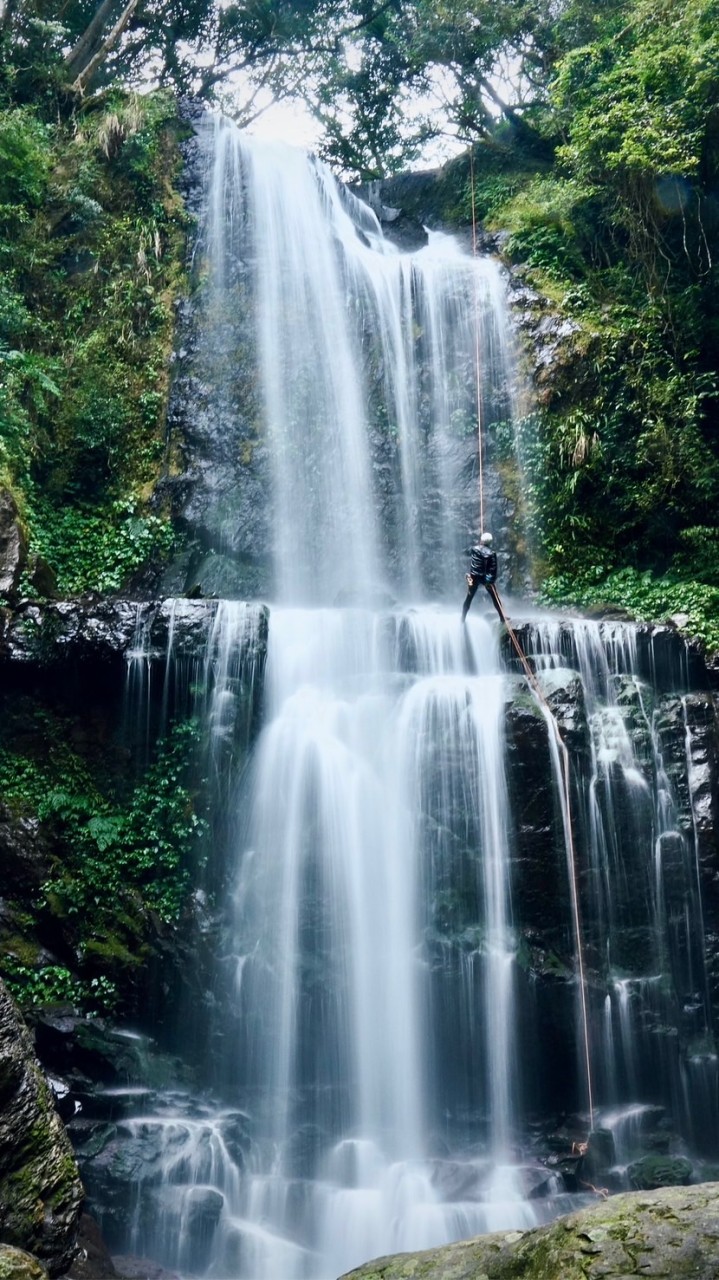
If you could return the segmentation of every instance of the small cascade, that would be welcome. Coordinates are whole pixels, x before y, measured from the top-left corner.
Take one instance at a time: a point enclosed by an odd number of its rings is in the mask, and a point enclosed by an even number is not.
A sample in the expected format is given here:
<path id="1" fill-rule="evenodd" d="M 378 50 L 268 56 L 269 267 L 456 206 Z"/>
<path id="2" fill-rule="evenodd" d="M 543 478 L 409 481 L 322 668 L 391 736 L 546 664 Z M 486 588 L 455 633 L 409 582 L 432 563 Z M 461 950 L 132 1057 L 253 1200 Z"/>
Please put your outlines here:
<path id="1" fill-rule="evenodd" d="M 232 601 L 196 601 L 171 597 L 160 604 L 137 604 L 134 638 L 125 656 L 127 671 L 125 686 L 125 731 L 138 764 L 147 764 L 153 740 L 166 733 L 173 717 L 194 717 L 206 728 L 213 769 L 218 777 L 227 773 L 228 761 L 218 759 L 234 745 L 247 745 L 258 706 L 265 655 L 266 613 L 262 606 Z"/>
<path id="2" fill-rule="evenodd" d="M 583 906 L 588 948 L 606 988 L 596 1012 L 594 1053 L 600 1069 L 603 1103 L 623 1103 L 639 1115 L 650 1102 L 669 1103 L 685 1134 L 691 1135 L 699 1150 L 715 1150 L 719 1136 L 717 1121 L 717 1062 L 712 1029 L 694 810 L 686 791 L 691 774 L 691 743 L 686 714 L 686 663 L 658 660 L 651 639 L 638 649 L 638 629 L 631 624 L 557 620 L 528 626 L 527 638 L 539 668 L 552 672 L 568 661 L 580 674 L 589 753 L 585 767 L 575 755 L 578 820 L 585 836 L 587 865 Z M 694 1108 L 701 1097 L 702 1135 L 695 1129 Z M 676 1031 L 687 1047 L 681 1052 Z M 681 757 L 676 746 L 683 737 Z"/>

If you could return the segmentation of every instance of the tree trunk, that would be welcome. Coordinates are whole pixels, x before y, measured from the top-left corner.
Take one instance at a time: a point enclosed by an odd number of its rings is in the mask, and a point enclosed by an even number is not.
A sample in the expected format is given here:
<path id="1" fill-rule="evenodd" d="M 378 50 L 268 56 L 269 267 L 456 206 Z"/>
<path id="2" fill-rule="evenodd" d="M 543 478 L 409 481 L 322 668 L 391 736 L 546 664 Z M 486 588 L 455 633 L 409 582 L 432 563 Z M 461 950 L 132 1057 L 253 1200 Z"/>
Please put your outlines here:
<path id="1" fill-rule="evenodd" d="M 17 0 L 5 0 L 5 3 L 0 14 L 0 32 L 8 31 L 17 6 Z"/>
<path id="2" fill-rule="evenodd" d="M 72 86 L 73 92 L 82 93 L 99 67 L 118 40 L 131 18 L 140 0 L 128 0 L 122 14 L 97 51 L 77 76 Z"/>
<path id="3" fill-rule="evenodd" d="M 70 75 L 76 75 L 90 60 L 101 46 L 103 41 L 103 34 L 108 22 L 117 6 L 118 0 L 101 0 L 92 19 L 83 33 L 72 49 L 66 56 L 64 60 L 66 69 Z"/>

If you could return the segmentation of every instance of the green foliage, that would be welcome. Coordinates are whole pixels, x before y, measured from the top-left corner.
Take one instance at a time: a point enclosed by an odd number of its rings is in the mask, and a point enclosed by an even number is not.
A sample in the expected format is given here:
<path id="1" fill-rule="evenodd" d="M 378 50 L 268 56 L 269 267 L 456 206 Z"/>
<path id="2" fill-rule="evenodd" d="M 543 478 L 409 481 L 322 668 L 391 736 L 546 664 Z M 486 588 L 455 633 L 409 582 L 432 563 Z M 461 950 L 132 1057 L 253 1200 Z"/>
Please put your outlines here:
<path id="1" fill-rule="evenodd" d="M 172 184 L 178 160 L 174 101 L 164 93 L 143 98 L 115 93 L 89 106 L 74 120 L 49 123 L 28 107 L 0 112 L 0 258 L 0 467 L 18 495 L 29 530 L 31 545 L 54 568 L 63 591 L 116 590 L 150 558 L 160 559 L 170 547 L 169 524 L 162 512 L 148 510 L 148 501 L 163 464 L 165 449 L 164 417 L 173 326 L 173 297 L 183 285 L 184 214 Z"/>
<path id="2" fill-rule="evenodd" d="M 194 721 L 178 722 L 158 744 L 153 759 L 141 777 L 128 781 L 111 751 L 81 752 L 75 742 L 77 726 L 23 699 L 7 708 L 0 733 L 0 795 L 14 814 L 38 819 L 46 847 L 55 850 L 49 874 L 33 907 L 29 923 L 62 936 L 78 959 L 76 967 L 32 965 L 33 943 L 10 939 L 3 944 L 0 972 L 18 987 L 25 1003 L 68 1000 L 87 1009 L 110 1011 L 150 948 L 159 921 L 166 926 L 178 923 L 190 889 L 204 864 L 207 823 L 203 812 L 202 781 L 195 776 L 199 733 Z M 25 916 L 14 907 L 13 918 L 20 929 Z"/>
<path id="3" fill-rule="evenodd" d="M 24 204 L 35 209 L 42 203 L 46 193 L 49 179 L 51 162 L 51 129 L 27 109 L 0 111 L 0 205 L 11 206 Z"/>
<path id="4" fill-rule="evenodd" d="M 719 650 L 719 587 L 702 582 L 681 579 L 671 574 L 659 576 L 649 571 L 641 572 L 630 566 L 606 575 L 599 565 L 592 574 L 560 574 L 546 578 L 542 585 L 542 597 L 549 604 L 571 604 L 583 607 L 612 605 L 621 607 L 637 619 L 665 621 L 674 615 L 687 615 L 683 628 L 689 635 L 699 638 L 710 651 Z"/>
<path id="5" fill-rule="evenodd" d="M 688 613 L 688 628 L 716 646 L 716 549 L 719 545 L 719 444 L 714 427 L 719 406 L 717 278 L 710 245 L 719 225 L 714 195 L 719 173 L 716 123 L 719 44 L 716 0 L 622 0 L 588 20 L 577 21 L 582 5 L 568 6 L 558 28 L 569 43 L 555 61 L 546 107 L 560 142 L 552 167 L 525 179 L 492 214 L 493 224 L 510 230 L 507 251 L 552 302 L 561 336 L 549 372 L 541 377 L 534 412 L 518 425 L 518 443 L 538 579 L 549 599 L 567 604 L 620 603 L 641 617 Z"/>
<path id="6" fill-rule="evenodd" d="M 173 545 L 174 534 L 168 518 L 140 513 L 139 504 L 133 499 L 118 500 L 111 503 L 103 514 L 90 505 L 56 508 L 47 503 L 30 501 L 30 509 L 35 517 L 33 547 L 44 559 L 52 563 L 56 573 L 58 588 L 64 595 L 89 591 L 117 592 L 131 576 L 149 562 L 156 562 L 164 557 Z"/>
<path id="7" fill-rule="evenodd" d="M 111 1015 L 115 1013 L 118 1005 L 117 985 L 105 976 L 82 979 L 74 975 L 66 967 L 58 965 L 44 965 L 34 968 L 15 960 L 12 955 L 7 954 L 0 958 L 0 969 L 10 991 L 21 1009 L 30 1010 L 35 1007 L 56 1004 L 71 1004 L 84 1012 Z"/>
<path id="8" fill-rule="evenodd" d="M 100 920 L 117 910 L 117 900 L 140 891 L 143 905 L 168 921 L 177 917 L 186 892 L 191 868 L 195 867 L 206 825 L 196 811 L 190 783 L 190 764 L 199 733 L 193 721 L 179 724 L 159 747 L 156 760 L 120 806 L 106 791 L 85 762 L 60 739 L 57 725 L 46 715 L 35 728 L 53 736 L 46 756 L 40 759 L 0 747 L 0 790 L 6 802 L 18 812 L 33 814 L 57 835 L 71 852 L 56 876 L 44 886 L 45 901 L 57 915 L 83 917 L 91 910 L 96 930 Z"/>

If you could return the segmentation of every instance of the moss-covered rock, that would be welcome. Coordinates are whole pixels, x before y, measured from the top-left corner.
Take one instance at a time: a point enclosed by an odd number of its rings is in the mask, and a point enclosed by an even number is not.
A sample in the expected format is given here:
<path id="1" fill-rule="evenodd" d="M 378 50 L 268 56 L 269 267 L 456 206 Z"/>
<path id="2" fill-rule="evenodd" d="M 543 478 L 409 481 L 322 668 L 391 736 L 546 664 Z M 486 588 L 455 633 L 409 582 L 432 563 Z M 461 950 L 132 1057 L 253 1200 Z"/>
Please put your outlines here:
<path id="1" fill-rule="evenodd" d="M 74 1251 L 83 1193 L 78 1171 L 66 1133 L 54 1108 L 48 1085 L 35 1059 L 29 1033 L 16 1010 L 4 985 L 0 981 L 0 1238 L 7 1243 L 35 1253 L 54 1275 L 67 1265 Z M 17 1277 L 41 1277 L 45 1272 L 17 1271 Z M 6 1276 L 14 1277 L 16 1273 L 10 1270 Z"/>
<path id="2" fill-rule="evenodd" d="M 693 1170 L 691 1162 L 684 1157 L 656 1154 L 646 1156 L 630 1165 L 627 1171 L 627 1175 L 630 1186 L 637 1191 L 653 1190 L 669 1186 L 685 1185 L 689 1183 Z"/>
<path id="3" fill-rule="evenodd" d="M 6 1245 L 0 1245 L 0 1280 L 47 1280 L 47 1272 L 37 1259 L 22 1250 Z"/>
<path id="4" fill-rule="evenodd" d="M 672 1188 L 649 1193 L 633 1193 L 613 1198 L 544 1227 L 527 1232 L 502 1232 L 415 1254 L 404 1254 L 371 1262 L 349 1273 L 353 1280 L 600 1280 L 620 1280 L 649 1275 L 671 1280 L 715 1280 L 719 1272 L 719 1184 L 713 1183 L 690 1188 Z"/>

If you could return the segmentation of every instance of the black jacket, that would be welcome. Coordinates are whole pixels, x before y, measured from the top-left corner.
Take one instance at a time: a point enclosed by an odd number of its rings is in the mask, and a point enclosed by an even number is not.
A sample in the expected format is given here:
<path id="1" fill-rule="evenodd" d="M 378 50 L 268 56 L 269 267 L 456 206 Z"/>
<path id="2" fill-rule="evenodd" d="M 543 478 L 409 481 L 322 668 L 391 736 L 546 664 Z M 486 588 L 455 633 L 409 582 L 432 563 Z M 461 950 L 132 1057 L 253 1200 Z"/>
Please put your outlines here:
<path id="1" fill-rule="evenodd" d="M 477 577 L 485 584 L 495 583 L 497 575 L 497 557 L 495 552 L 483 545 L 479 544 L 465 549 L 465 554 L 471 555 L 470 572 L 473 577 Z"/>

